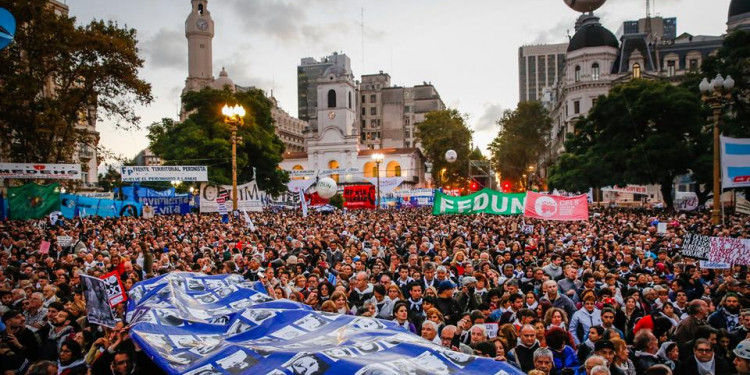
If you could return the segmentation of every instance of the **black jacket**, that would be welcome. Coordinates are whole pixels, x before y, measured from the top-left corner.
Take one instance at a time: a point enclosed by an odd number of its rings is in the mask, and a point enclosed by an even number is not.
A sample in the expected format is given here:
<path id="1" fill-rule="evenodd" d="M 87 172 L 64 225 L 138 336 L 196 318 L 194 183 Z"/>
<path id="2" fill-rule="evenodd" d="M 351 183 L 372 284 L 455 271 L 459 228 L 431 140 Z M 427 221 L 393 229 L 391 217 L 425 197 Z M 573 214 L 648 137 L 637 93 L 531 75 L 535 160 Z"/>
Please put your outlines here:
<path id="1" fill-rule="evenodd" d="M 675 372 L 675 374 L 686 375 L 698 375 L 697 358 L 693 355 L 682 363 Z M 720 375 L 724 375 L 729 374 L 735 372 L 730 366 L 724 359 L 714 355 L 715 361 L 715 374 Z"/>

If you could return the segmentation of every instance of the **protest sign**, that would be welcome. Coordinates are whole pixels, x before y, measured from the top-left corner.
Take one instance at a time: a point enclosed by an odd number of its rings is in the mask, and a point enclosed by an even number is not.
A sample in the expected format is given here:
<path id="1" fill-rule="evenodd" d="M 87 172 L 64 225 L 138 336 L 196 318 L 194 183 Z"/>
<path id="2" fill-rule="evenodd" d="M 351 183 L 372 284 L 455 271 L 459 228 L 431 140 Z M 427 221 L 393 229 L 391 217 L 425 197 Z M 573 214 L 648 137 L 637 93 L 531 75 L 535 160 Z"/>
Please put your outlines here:
<path id="1" fill-rule="evenodd" d="M 681 252 L 682 256 L 702 260 L 709 260 L 708 254 L 711 248 L 711 237 L 690 233 L 686 233 L 683 239 L 683 244 Z"/>
<path id="2" fill-rule="evenodd" d="M 374 209 L 376 206 L 376 191 L 374 186 L 370 185 L 354 185 L 345 187 L 343 196 L 344 200 L 344 207 L 348 209 Z"/>
<path id="3" fill-rule="evenodd" d="M 93 324 L 97 324 L 114 329 L 116 323 L 113 312 L 108 299 L 106 283 L 101 279 L 83 274 L 81 274 L 81 285 L 83 290 L 83 294 L 86 302 L 87 316 L 89 322 Z"/>
<path id="4" fill-rule="evenodd" d="M 476 193 L 465 196 L 452 197 L 436 190 L 435 193 L 433 212 L 434 215 L 449 214 L 466 214 L 485 213 L 497 215 L 517 215 L 523 213 L 524 202 L 525 194 L 508 194 L 488 189 L 484 189 Z"/>
<path id="5" fill-rule="evenodd" d="M 118 273 L 116 270 L 104 275 L 100 277 L 105 283 L 106 290 L 109 303 L 112 308 L 118 304 L 127 300 L 126 293 Z"/>
<path id="6" fill-rule="evenodd" d="M 68 247 L 72 245 L 73 238 L 70 236 L 57 236 L 57 244 L 62 247 Z"/>
<path id="7" fill-rule="evenodd" d="M 50 242 L 48 241 L 42 241 L 40 245 L 39 253 L 42 254 L 48 254 L 49 252 L 50 246 Z"/>

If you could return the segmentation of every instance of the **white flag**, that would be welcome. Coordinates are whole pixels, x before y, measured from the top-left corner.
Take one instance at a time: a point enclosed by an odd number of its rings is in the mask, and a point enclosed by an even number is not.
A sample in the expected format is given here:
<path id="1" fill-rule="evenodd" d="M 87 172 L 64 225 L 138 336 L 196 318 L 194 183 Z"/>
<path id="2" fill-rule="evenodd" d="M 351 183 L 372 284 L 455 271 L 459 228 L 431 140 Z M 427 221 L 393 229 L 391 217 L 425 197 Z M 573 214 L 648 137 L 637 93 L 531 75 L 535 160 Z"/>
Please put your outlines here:
<path id="1" fill-rule="evenodd" d="M 246 223 L 246 227 L 252 231 L 253 232 L 257 231 L 256 230 L 256 228 L 253 223 L 251 219 L 245 210 L 243 210 L 244 219 Z"/>
<path id="2" fill-rule="evenodd" d="M 301 188 L 299 191 L 302 211 L 303 217 L 307 217 L 308 213 L 308 209 L 304 194 L 304 192 Z"/>

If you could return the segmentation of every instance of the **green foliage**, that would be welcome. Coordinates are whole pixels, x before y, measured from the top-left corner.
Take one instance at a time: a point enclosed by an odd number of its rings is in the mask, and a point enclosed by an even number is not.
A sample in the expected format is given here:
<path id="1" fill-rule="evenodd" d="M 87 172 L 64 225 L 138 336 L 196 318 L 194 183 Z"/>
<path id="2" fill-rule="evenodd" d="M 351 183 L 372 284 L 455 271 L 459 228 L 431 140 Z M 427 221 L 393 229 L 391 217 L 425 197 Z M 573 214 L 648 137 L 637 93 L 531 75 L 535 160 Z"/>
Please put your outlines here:
<path id="1" fill-rule="evenodd" d="M 432 170 L 433 178 L 441 184 L 460 183 L 468 177 L 468 162 L 471 152 L 472 130 L 466 125 L 465 118 L 455 109 L 427 112 L 424 122 L 417 124 L 416 136 L 423 146 L 427 158 L 433 165 Z M 448 163 L 445 159 L 445 153 L 451 149 L 456 151 L 458 157 L 454 163 Z M 445 173 L 440 172 L 445 168 Z"/>
<path id="2" fill-rule="evenodd" d="M 706 142 L 710 140 L 702 128 L 700 100 L 688 90 L 663 82 L 637 79 L 613 88 L 606 97 L 602 96 L 587 117 L 580 119 L 576 126 L 576 134 L 571 134 L 566 145 L 568 154 L 560 157 L 550 171 L 550 188 L 560 188 L 571 191 L 582 191 L 589 187 L 600 187 L 609 185 L 642 184 L 661 184 L 665 200 L 671 207 L 671 192 L 673 179 L 695 165 L 705 151 Z"/>
<path id="3" fill-rule="evenodd" d="M 551 130 L 552 122 L 547 111 L 540 102 L 531 101 L 527 102 L 520 102 L 515 110 L 506 110 L 501 119 L 497 122 L 500 127 L 498 134 L 489 147 L 496 170 L 502 173 L 503 179 L 522 180 L 529 166 L 536 165 L 541 156 L 548 151 L 547 139 Z"/>
<path id="4" fill-rule="evenodd" d="M 122 185 L 120 172 L 116 168 L 111 165 L 107 165 L 106 173 L 100 173 L 98 176 L 99 186 L 105 190 L 105 191 L 109 191 L 114 188 Z"/>
<path id="5" fill-rule="evenodd" d="M 221 91 L 209 89 L 188 93 L 183 98 L 185 109 L 192 114 L 182 123 L 164 118 L 161 123 L 154 123 L 149 128 L 150 149 L 168 164 L 196 164 L 209 166 L 209 180 L 214 183 L 231 184 L 232 180 L 231 159 L 231 127 L 225 123 L 221 110 L 224 104 L 234 105 L 239 104 L 245 108 L 247 113 L 244 119 L 244 125 L 238 127 L 237 134 L 241 141 L 237 145 L 237 158 L 238 184 L 246 183 L 255 177 L 260 188 L 275 196 L 288 190 L 285 184 L 289 181 L 288 174 L 277 167 L 284 151 L 284 145 L 276 134 L 271 113 L 272 103 L 259 88 L 235 94 L 228 90 Z M 258 176 L 253 176 L 254 167 Z"/>
<path id="6" fill-rule="evenodd" d="M 137 126 L 139 119 L 133 108 L 133 104 L 149 104 L 152 100 L 150 84 L 138 78 L 138 70 L 143 67 L 143 61 L 138 55 L 135 29 L 120 28 L 115 22 L 94 21 L 84 26 L 75 26 L 75 19 L 54 13 L 47 0 L 0 0 L 0 7 L 8 9 L 15 17 L 18 25 L 13 42 L 0 53 L 0 98 L 0 144 L 9 145 L 10 160 L 32 162 L 70 162 L 77 146 L 83 143 L 95 147 L 98 135 L 79 125 L 88 123 L 94 125 L 99 117 L 104 116 L 124 121 L 121 127 Z"/>
<path id="7" fill-rule="evenodd" d="M 333 206 L 338 208 L 339 209 L 343 209 L 344 205 L 344 199 L 342 195 L 337 193 L 337 194 L 330 198 L 329 203 Z"/>

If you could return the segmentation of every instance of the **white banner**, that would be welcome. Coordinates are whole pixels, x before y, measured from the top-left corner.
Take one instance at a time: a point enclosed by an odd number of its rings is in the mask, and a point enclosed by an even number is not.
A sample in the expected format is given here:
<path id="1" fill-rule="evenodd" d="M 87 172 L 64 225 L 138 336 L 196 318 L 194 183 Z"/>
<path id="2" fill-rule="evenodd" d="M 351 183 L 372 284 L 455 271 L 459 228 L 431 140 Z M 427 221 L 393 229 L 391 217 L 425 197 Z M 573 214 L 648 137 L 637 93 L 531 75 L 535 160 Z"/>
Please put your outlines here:
<path id="1" fill-rule="evenodd" d="M 105 199 L 114 199 L 114 193 L 112 192 L 78 192 L 75 194 L 82 196 L 94 198 Z"/>
<path id="2" fill-rule="evenodd" d="M 648 193 L 647 187 L 640 185 L 628 185 L 624 187 L 613 186 L 601 188 L 601 191 L 606 192 L 629 193 L 632 194 L 640 194 L 644 195 Z"/>
<path id="3" fill-rule="evenodd" d="M 35 163 L 0 163 L 0 179 L 57 179 L 76 180 L 81 178 L 81 164 L 57 164 Z"/>
<path id="4" fill-rule="evenodd" d="M 171 181 L 175 180 L 184 181 L 208 181 L 207 170 L 207 166 L 122 166 L 121 171 L 122 181 L 127 182 Z"/>
<path id="5" fill-rule="evenodd" d="M 697 209 L 699 201 L 696 193 L 692 192 L 677 192 L 676 197 L 673 203 L 673 206 L 676 211 L 693 211 Z"/>
<path id="6" fill-rule="evenodd" d="M 700 268 L 703 269 L 730 269 L 731 265 L 728 263 L 718 262 L 714 262 L 702 260 L 700 260 Z"/>
<path id="7" fill-rule="evenodd" d="M 395 190 L 405 179 L 402 177 L 388 177 L 382 178 L 381 176 L 380 181 L 380 188 L 381 194 L 389 194 Z M 370 182 L 377 188 L 378 186 L 377 178 L 365 178 Z"/>
<path id="8" fill-rule="evenodd" d="M 721 161 L 722 189 L 741 187 L 750 187 L 750 139 L 744 139 L 732 138 L 721 136 Z"/>
<path id="9" fill-rule="evenodd" d="M 738 213 L 743 214 L 750 215 L 750 201 L 738 195 L 737 197 L 735 211 Z"/>
<path id="10" fill-rule="evenodd" d="M 326 169 L 318 171 L 318 176 L 343 175 L 352 174 L 358 174 L 362 171 L 358 168 L 348 168 L 346 169 Z"/>
<path id="11" fill-rule="evenodd" d="M 254 181 L 238 186 L 238 210 L 254 212 L 262 211 L 266 197 L 266 193 L 262 191 L 258 188 L 256 183 Z M 219 203 L 216 201 L 219 193 L 219 185 L 210 184 L 202 182 L 200 190 L 200 211 L 203 213 L 210 213 L 219 212 Z M 232 187 L 224 184 L 223 188 L 227 190 L 229 196 L 226 202 L 227 207 L 233 207 Z"/>
<path id="12" fill-rule="evenodd" d="M 73 238 L 70 236 L 57 236 L 57 244 L 62 247 L 67 247 L 72 245 Z"/>
<path id="13" fill-rule="evenodd" d="M 296 193 L 297 192 L 301 190 L 302 191 L 306 191 L 311 185 L 315 183 L 315 179 L 307 179 L 305 180 L 291 180 L 288 184 L 287 182 L 288 191 Z"/>
<path id="14" fill-rule="evenodd" d="M 402 189 L 393 192 L 395 196 L 400 197 L 423 196 L 434 196 L 434 189 L 428 188 L 415 188 L 417 189 L 412 189 L 406 190 Z"/>
<path id="15" fill-rule="evenodd" d="M 289 174 L 290 178 L 301 177 L 312 177 L 316 176 L 317 172 L 316 170 L 287 170 L 288 174 Z"/>

